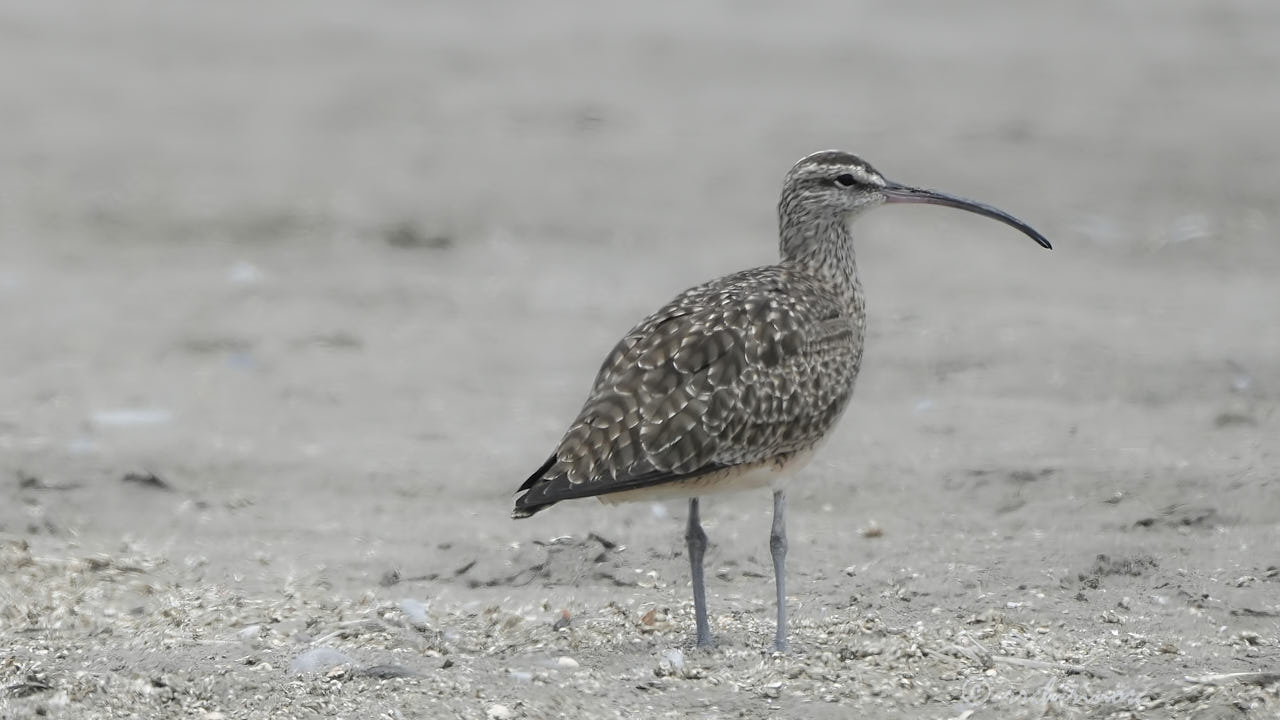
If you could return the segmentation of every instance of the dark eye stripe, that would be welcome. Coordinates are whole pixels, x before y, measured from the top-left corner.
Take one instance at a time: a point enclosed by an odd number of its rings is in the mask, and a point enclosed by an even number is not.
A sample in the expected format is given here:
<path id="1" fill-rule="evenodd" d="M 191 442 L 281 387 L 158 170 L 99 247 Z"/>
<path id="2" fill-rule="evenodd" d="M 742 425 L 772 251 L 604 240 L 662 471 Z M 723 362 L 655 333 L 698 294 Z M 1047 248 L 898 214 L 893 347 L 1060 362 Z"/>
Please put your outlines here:
<path id="1" fill-rule="evenodd" d="M 835 178 L 835 182 L 843 186 L 848 187 L 853 186 L 857 180 L 850 174 L 846 173 L 840 175 Z"/>

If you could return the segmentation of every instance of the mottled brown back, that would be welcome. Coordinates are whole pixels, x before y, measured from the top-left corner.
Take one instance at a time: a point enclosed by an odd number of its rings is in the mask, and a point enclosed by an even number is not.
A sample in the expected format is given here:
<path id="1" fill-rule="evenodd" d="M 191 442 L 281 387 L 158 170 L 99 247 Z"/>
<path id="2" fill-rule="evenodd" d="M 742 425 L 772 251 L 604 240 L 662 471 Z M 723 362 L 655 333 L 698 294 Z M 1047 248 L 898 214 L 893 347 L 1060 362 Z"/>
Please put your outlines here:
<path id="1" fill-rule="evenodd" d="M 813 447 L 835 423 L 847 405 L 860 363 L 865 320 L 861 291 L 855 284 L 837 289 L 804 268 L 783 264 L 737 273 L 688 290 L 631 330 L 606 357 L 581 411 L 548 461 L 521 486 L 514 515 L 524 517 L 558 501 L 642 488 L 787 455 Z"/>

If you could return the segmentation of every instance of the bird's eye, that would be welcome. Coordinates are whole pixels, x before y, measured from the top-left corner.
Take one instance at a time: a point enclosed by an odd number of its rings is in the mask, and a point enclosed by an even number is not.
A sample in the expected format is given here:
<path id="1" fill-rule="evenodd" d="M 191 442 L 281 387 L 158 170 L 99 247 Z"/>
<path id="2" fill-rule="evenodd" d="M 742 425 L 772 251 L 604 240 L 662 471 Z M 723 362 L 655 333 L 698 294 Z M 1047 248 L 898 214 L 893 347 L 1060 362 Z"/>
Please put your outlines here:
<path id="1" fill-rule="evenodd" d="M 854 177 L 850 174 L 846 173 L 840 175 L 835 178 L 835 182 L 842 186 L 849 187 L 854 185 L 856 181 Z"/>

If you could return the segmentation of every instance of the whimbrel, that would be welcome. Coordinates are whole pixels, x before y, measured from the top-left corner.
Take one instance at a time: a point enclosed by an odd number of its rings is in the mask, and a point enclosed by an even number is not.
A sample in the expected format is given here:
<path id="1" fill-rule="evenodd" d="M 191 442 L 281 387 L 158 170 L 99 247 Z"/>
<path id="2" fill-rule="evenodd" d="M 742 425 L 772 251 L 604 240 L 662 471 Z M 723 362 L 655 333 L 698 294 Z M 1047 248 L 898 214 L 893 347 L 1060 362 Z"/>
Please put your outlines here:
<path id="1" fill-rule="evenodd" d="M 805 465 L 832 430 L 849 402 L 862 357 L 865 326 L 864 296 L 857 274 L 849 223 L 856 215 L 884 203 L 928 203 L 962 209 L 1014 226 L 1047 250 L 1051 243 L 1029 225 L 997 208 L 951 195 L 892 183 L 862 159 L 843 151 L 819 151 L 800 160 L 785 176 L 779 205 L 780 263 L 739 272 L 693 287 L 635 326 L 606 357 L 581 411 L 549 458 L 521 486 L 512 517 L 527 517 L 563 500 L 597 496 L 604 502 L 689 497 L 686 537 L 691 570 L 698 647 L 711 646 L 702 563 L 708 541 L 699 518 L 699 495 L 768 486 L 773 489 L 773 519 L 770 537 L 777 603 L 776 649 L 786 649 L 785 561 L 786 551 L 784 479 Z"/>

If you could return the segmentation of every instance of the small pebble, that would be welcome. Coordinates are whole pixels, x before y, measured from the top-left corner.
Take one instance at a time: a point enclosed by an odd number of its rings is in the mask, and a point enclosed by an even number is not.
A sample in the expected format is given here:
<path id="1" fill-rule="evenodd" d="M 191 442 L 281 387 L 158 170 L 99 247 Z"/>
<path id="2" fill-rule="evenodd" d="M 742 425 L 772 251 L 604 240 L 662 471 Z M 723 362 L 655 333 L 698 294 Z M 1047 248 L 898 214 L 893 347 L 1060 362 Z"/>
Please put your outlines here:
<path id="1" fill-rule="evenodd" d="M 1235 640 L 1244 642 L 1250 645 L 1260 645 L 1265 644 L 1265 642 L 1259 633 L 1252 631 L 1241 631 L 1235 636 Z"/>
<path id="2" fill-rule="evenodd" d="M 310 650 L 299 655 L 294 659 L 290 666 L 292 672 L 300 674 L 328 671 L 336 667 L 353 663 L 353 659 L 343 653 L 328 647 L 321 647 Z"/>
<path id="3" fill-rule="evenodd" d="M 428 627 L 427 607 L 421 602 L 414 599 L 407 598 L 399 601 L 398 607 L 405 616 L 408 621 L 416 628 L 420 629 Z"/>
<path id="4" fill-rule="evenodd" d="M 580 667 L 580 663 L 573 658 L 566 656 L 562 656 L 557 659 L 556 663 L 558 667 L 571 669 Z"/>
<path id="5" fill-rule="evenodd" d="M 385 664 L 368 667 L 360 670 L 358 674 L 362 676 L 378 679 L 394 679 L 399 678 L 412 677 L 418 674 L 413 670 L 403 666 L 391 664 Z"/>
<path id="6" fill-rule="evenodd" d="M 514 717 L 513 711 L 505 705 L 499 704 L 493 704 L 488 707 L 486 711 L 486 715 L 489 720 L 508 720 Z"/>
<path id="7" fill-rule="evenodd" d="M 680 649 L 668 649 L 663 654 L 663 661 L 669 666 L 671 670 L 678 674 L 682 673 L 685 668 L 685 659 Z"/>

